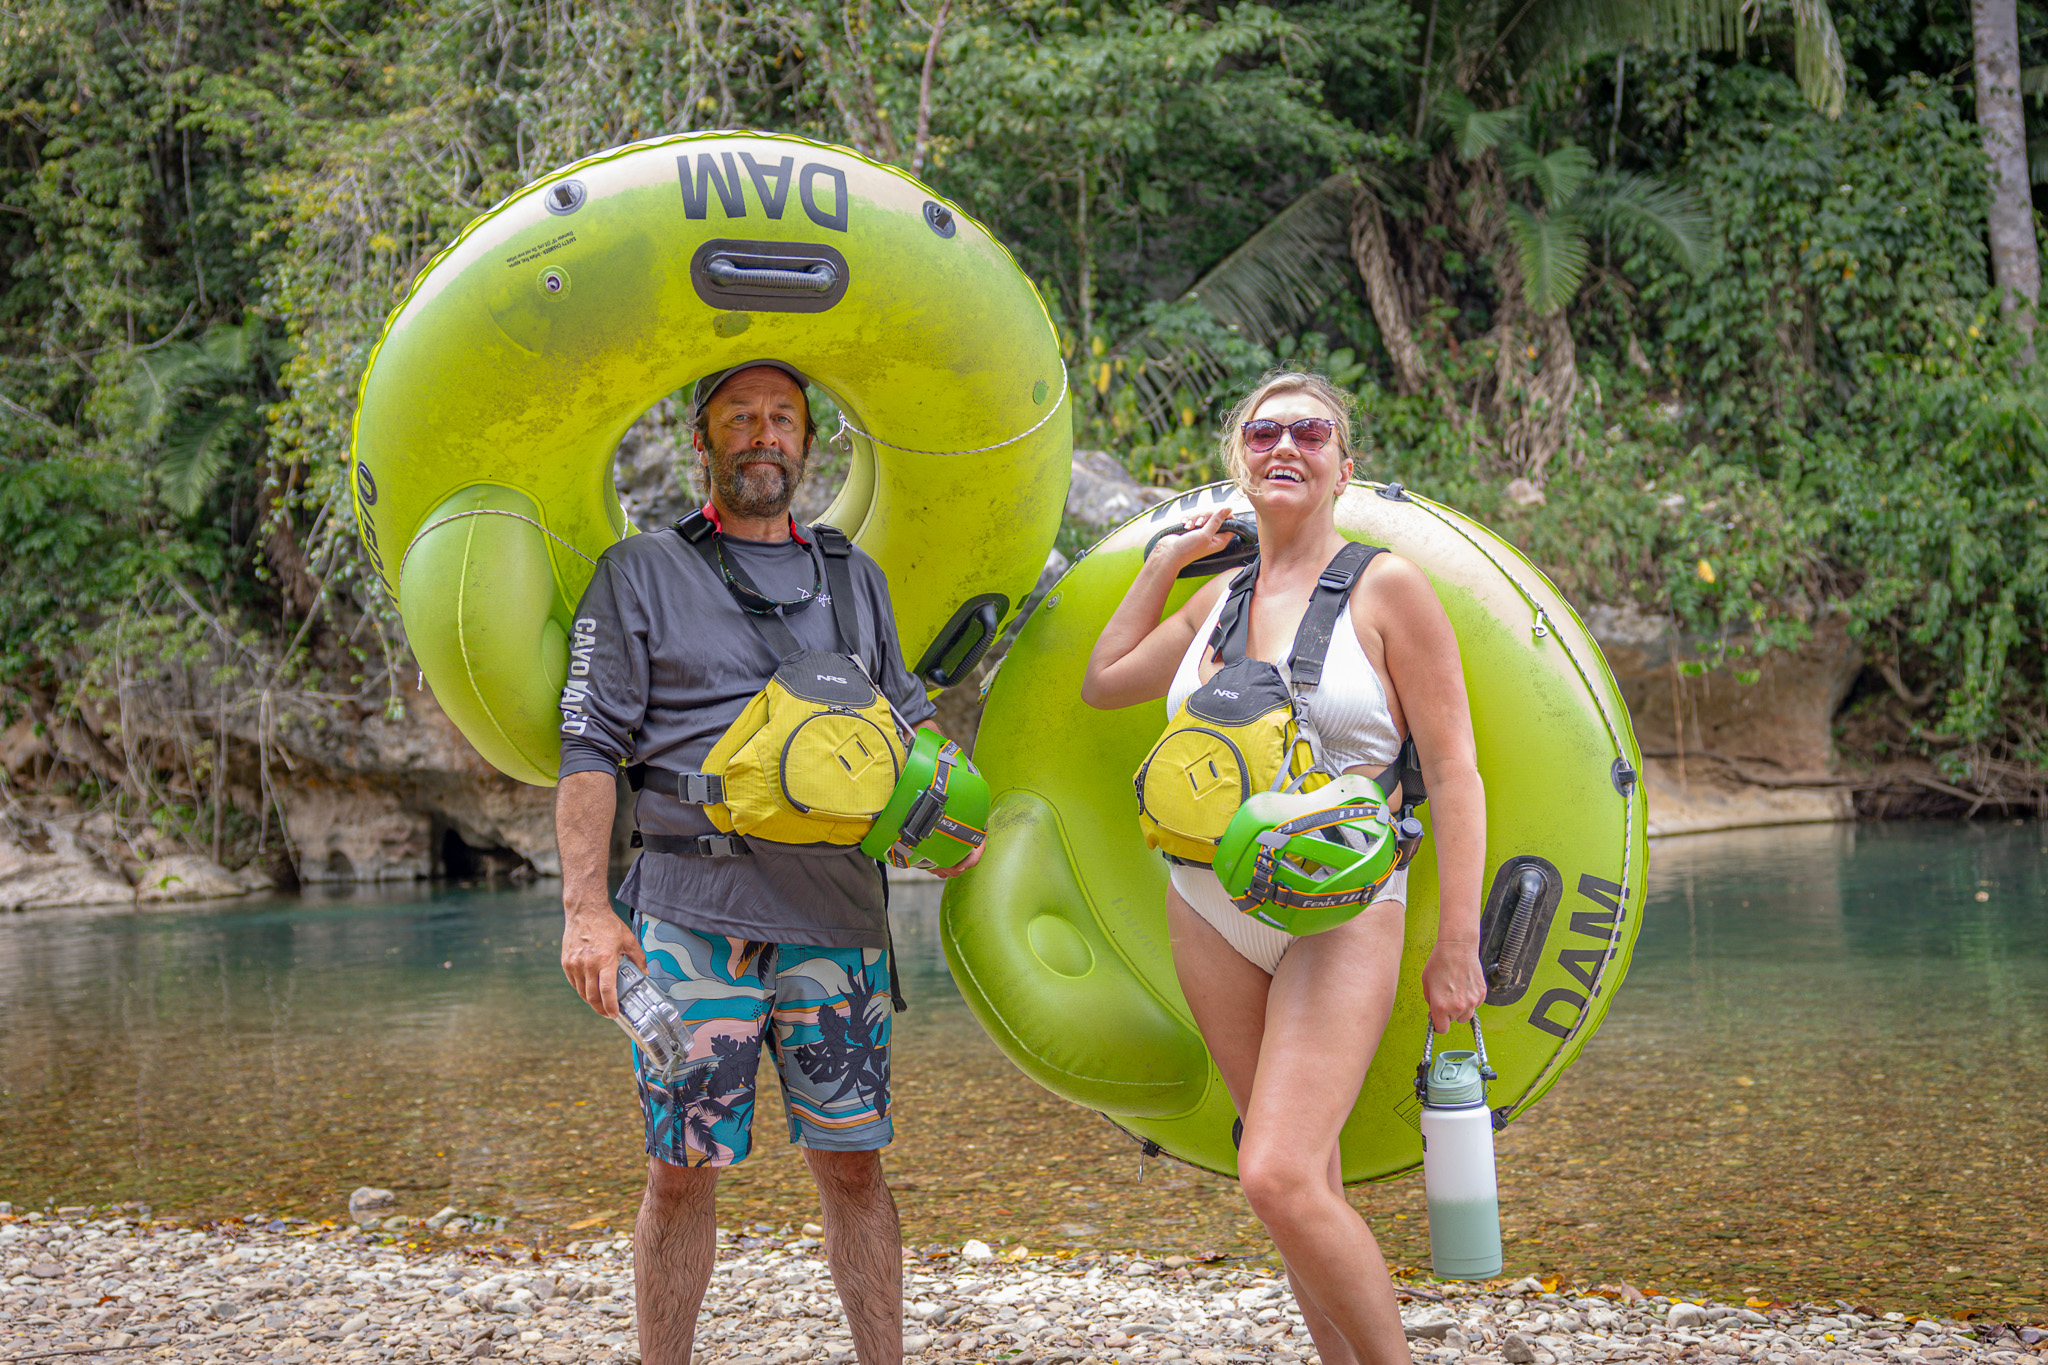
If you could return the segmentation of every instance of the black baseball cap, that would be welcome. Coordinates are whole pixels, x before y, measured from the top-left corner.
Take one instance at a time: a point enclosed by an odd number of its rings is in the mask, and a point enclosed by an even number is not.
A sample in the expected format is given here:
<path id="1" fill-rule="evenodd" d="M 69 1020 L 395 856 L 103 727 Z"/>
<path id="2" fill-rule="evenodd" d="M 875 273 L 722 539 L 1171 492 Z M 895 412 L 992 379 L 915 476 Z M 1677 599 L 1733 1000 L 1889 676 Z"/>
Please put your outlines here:
<path id="1" fill-rule="evenodd" d="M 806 376 L 794 366 L 777 359 L 764 358 L 749 361 L 718 371 L 699 380 L 693 389 L 692 412 L 692 423 L 701 421 L 705 406 L 727 380 L 740 372 L 754 368 L 772 368 L 791 377 L 802 391 L 811 383 Z M 804 399 L 808 413 L 809 396 L 806 391 Z"/>

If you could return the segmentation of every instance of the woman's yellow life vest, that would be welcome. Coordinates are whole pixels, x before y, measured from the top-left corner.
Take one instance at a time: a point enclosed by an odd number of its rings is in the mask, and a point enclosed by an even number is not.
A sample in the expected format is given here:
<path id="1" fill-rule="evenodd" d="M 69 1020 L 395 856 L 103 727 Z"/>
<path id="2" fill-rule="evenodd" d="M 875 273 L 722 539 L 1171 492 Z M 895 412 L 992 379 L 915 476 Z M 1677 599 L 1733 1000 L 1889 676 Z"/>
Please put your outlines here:
<path id="1" fill-rule="evenodd" d="M 1250 607 L 1260 565 L 1256 559 L 1234 578 L 1207 646 L 1224 666 L 1184 700 L 1134 776 L 1141 827 L 1147 845 L 1182 863 L 1212 865 L 1221 837 L 1240 806 L 1256 791 L 1313 791 L 1335 777 L 1325 764 L 1309 701 L 1320 678 L 1333 631 L 1342 623 L 1351 588 L 1380 548 L 1350 542 L 1339 551 L 1321 575 L 1297 631 L 1289 659 L 1280 665 L 1246 656 Z"/>
<path id="2" fill-rule="evenodd" d="M 908 755 L 904 725 L 858 655 L 857 615 L 849 565 L 850 543 L 835 527 L 813 526 L 841 652 L 805 649 L 778 613 L 748 607 L 748 597 L 763 600 L 738 566 L 727 563 L 719 552 L 717 527 L 699 511 L 677 523 L 676 529 L 728 583 L 747 618 L 781 660 L 777 670 L 712 747 L 698 774 L 643 769 L 640 782 L 689 804 L 703 805 L 707 818 L 722 832 L 772 843 L 858 845 L 891 798 Z M 642 838 L 651 851 L 718 854 L 747 852 L 733 841 Z"/>

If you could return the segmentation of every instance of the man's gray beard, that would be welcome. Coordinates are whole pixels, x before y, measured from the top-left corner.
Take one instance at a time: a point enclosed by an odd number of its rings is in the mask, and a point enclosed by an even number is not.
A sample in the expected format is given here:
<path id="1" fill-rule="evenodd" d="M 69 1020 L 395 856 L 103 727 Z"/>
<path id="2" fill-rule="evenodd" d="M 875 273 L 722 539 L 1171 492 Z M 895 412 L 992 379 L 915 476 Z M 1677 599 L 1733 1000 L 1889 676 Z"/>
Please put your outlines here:
<path id="1" fill-rule="evenodd" d="M 742 473 L 736 460 L 724 462 L 706 459 L 707 477 L 720 503 L 733 515 L 754 518 L 773 518 L 786 513 L 802 480 L 805 464 L 799 459 L 793 469 L 780 461 L 769 468 Z"/>

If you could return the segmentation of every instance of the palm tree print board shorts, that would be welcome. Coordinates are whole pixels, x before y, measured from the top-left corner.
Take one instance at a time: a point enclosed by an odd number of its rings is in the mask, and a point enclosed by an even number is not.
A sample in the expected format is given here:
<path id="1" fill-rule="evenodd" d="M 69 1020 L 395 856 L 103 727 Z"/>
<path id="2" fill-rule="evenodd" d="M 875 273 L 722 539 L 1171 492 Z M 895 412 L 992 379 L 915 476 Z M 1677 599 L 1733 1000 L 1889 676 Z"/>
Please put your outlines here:
<path id="1" fill-rule="evenodd" d="M 674 1165 L 722 1167 L 742 1162 L 751 1153 L 757 1070 L 764 1036 L 777 1067 L 792 1143 L 819 1150 L 857 1151 L 881 1149 L 894 1138 L 889 1112 L 889 1052 L 893 1007 L 884 950 L 754 943 L 703 933 L 638 914 L 633 919 L 653 983 L 673 1001 L 691 1031 L 686 1059 L 673 1079 L 656 1080 L 636 1047 L 635 1063 L 649 1155 Z"/>

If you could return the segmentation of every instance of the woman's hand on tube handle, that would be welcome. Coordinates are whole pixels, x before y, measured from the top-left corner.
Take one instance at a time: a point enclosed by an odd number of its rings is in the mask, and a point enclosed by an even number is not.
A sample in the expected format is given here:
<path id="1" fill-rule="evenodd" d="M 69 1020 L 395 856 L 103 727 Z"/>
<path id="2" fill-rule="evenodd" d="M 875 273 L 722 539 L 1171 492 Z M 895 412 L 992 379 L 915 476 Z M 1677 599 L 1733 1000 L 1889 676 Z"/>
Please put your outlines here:
<path id="1" fill-rule="evenodd" d="M 1475 942 L 1447 941 L 1439 939 L 1423 970 L 1422 983 L 1424 998 L 1429 1011 L 1432 1031 L 1446 1033 L 1454 1022 L 1472 1019 L 1488 991 Z"/>

